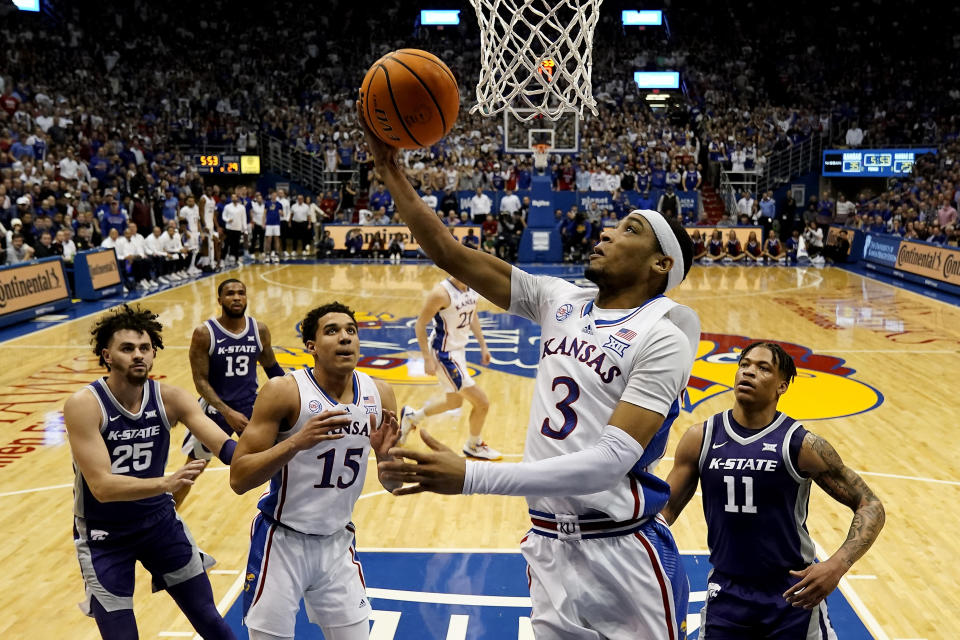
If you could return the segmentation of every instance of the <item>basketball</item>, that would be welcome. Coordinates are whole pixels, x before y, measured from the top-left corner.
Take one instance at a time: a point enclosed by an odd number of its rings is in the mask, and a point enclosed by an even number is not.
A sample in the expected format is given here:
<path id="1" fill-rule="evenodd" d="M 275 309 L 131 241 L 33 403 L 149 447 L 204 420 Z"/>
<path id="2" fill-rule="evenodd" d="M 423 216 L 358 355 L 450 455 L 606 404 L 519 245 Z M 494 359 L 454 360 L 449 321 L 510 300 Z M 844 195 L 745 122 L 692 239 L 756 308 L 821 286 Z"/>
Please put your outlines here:
<path id="1" fill-rule="evenodd" d="M 361 86 L 362 113 L 368 125 L 380 140 L 395 147 L 410 149 L 428 147 L 446 136 L 451 130 L 458 116 L 460 100 L 458 84 L 452 72 L 440 59 L 428 52 L 416 49 L 400 49 L 384 55 L 369 68 Z"/>

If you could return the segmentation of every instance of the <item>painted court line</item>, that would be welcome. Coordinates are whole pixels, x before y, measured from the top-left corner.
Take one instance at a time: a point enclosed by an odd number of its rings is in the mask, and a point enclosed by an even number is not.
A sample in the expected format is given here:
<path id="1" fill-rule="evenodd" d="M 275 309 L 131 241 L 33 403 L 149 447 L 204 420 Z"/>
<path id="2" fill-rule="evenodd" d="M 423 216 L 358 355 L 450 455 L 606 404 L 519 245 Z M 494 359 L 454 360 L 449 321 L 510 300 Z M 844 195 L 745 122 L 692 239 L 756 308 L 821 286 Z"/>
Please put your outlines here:
<path id="1" fill-rule="evenodd" d="M 497 596 L 410 591 L 405 590 L 385 589 L 368 587 L 366 591 L 371 599 L 397 600 L 407 602 L 413 602 L 429 604 L 440 604 L 478 606 L 531 608 L 531 600 L 529 596 L 512 597 L 508 596 Z"/>
<path id="2" fill-rule="evenodd" d="M 876 619 L 853 588 L 847 577 L 842 577 L 839 583 L 839 588 L 861 620 L 867 628 L 874 636 L 875 640 L 891 640 Z M 816 553 L 819 558 L 827 559 L 830 555 L 818 542 L 814 541 Z"/>
<path id="3" fill-rule="evenodd" d="M 71 488 L 74 486 L 72 482 L 67 484 L 53 485 L 49 486 L 5 492 L 0 493 L 0 497 L 4 497 L 51 490 L 66 488 Z"/>
<path id="4" fill-rule="evenodd" d="M 954 486 L 960 486 L 960 481 L 954 480 L 947 480 L 925 477 L 855 470 L 858 474 L 862 475 L 894 479 Z M 74 483 L 68 483 L 4 492 L 0 492 L 0 498 L 12 496 L 73 487 Z M 367 494 L 360 495 L 360 499 L 387 494 L 385 489 Z M 204 472 L 221 472 L 230 470 L 228 466 L 216 466 L 208 469 Z M 504 457 L 518 457 L 523 454 L 504 454 Z M 664 457 L 663 460 L 668 461 L 673 460 L 673 457 Z"/>
<path id="5" fill-rule="evenodd" d="M 867 475 L 872 476 L 915 481 L 949 485 L 960 486 L 960 481 L 935 479 L 931 478 L 893 474 L 878 472 L 870 472 L 855 470 L 861 475 Z"/>

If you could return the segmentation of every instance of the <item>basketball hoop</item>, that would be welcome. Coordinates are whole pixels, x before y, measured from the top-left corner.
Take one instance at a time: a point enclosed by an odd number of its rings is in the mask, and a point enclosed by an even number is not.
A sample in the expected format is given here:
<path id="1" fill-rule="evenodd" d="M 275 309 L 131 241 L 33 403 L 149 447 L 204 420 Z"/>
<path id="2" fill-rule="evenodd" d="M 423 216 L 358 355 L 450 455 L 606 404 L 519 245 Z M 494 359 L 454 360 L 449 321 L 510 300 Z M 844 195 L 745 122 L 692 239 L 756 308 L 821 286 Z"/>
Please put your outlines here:
<path id="1" fill-rule="evenodd" d="M 592 40 L 602 0 L 470 0 L 477 14 L 481 33 L 481 70 L 477 88 L 477 104 L 470 110 L 487 117 L 509 110 L 524 122 L 539 114 L 553 120 L 559 119 L 565 112 L 574 111 L 583 117 L 585 107 L 597 115 L 596 102 L 592 94 Z"/>
<path id="2" fill-rule="evenodd" d="M 535 169 L 546 169 L 548 165 L 548 154 L 550 146 L 546 144 L 535 144 L 532 149 Z"/>

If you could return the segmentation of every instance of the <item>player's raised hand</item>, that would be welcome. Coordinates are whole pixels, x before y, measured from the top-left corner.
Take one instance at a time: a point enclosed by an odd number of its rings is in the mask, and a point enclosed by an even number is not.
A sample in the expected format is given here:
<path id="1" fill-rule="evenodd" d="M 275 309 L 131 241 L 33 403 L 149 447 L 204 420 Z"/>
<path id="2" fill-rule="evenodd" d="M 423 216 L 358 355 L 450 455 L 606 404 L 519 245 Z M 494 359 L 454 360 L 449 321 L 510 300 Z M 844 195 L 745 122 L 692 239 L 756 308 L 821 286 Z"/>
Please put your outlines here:
<path id="1" fill-rule="evenodd" d="M 389 450 L 395 446 L 399 440 L 400 434 L 400 425 L 396 414 L 392 411 L 388 410 L 384 410 L 382 419 L 378 427 L 371 430 L 370 437 L 371 446 L 379 460 L 386 460 L 390 459 Z"/>
<path id="2" fill-rule="evenodd" d="M 310 418 L 297 433 L 290 438 L 297 450 L 306 450 L 323 441 L 343 438 L 343 433 L 332 434 L 329 432 L 338 430 L 350 424 L 352 419 L 345 409 L 324 411 Z"/>
<path id="3" fill-rule="evenodd" d="M 836 588 L 845 571 L 839 562 L 829 560 L 812 564 L 801 571 L 790 571 L 791 575 L 802 579 L 783 594 L 786 601 L 795 607 L 801 607 L 805 609 L 813 609 Z"/>
<path id="4" fill-rule="evenodd" d="M 412 485 L 393 490 L 394 495 L 407 495 L 428 491 L 443 494 L 458 494 L 462 492 L 466 470 L 465 459 L 435 439 L 425 430 L 421 429 L 420 433 L 424 443 L 432 450 L 428 452 L 415 451 L 403 448 L 391 448 L 388 453 L 394 460 L 379 462 L 378 467 L 382 479 L 388 481 L 397 481 Z"/>
<path id="5" fill-rule="evenodd" d="M 204 460 L 192 460 L 184 465 L 170 476 L 165 477 L 164 481 L 165 491 L 169 493 L 175 493 L 186 487 L 193 485 L 196 477 L 201 474 L 208 462 Z"/>
<path id="6" fill-rule="evenodd" d="M 245 415 L 230 408 L 224 417 L 230 426 L 237 434 L 241 434 L 246 427 L 249 421 Z"/>

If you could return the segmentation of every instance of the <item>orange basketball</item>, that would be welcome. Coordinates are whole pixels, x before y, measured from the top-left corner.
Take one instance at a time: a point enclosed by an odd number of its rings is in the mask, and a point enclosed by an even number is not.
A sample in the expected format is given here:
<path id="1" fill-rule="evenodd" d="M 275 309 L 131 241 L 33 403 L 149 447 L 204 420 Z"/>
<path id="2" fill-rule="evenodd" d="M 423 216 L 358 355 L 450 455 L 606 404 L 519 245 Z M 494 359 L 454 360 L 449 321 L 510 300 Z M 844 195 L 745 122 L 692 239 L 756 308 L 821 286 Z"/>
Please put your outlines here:
<path id="1" fill-rule="evenodd" d="M 362 112 L 367 123 L 380 140 L 395 147 L 411 149 L 430 146 L 448 134 L 456 121 L 459 110 L 459 89 L 454 75 L 442 61 L 431 53 L 416 49 L 401 49 L 387 54 L 374 63 L 365 75 L 361 88 Z"/>

